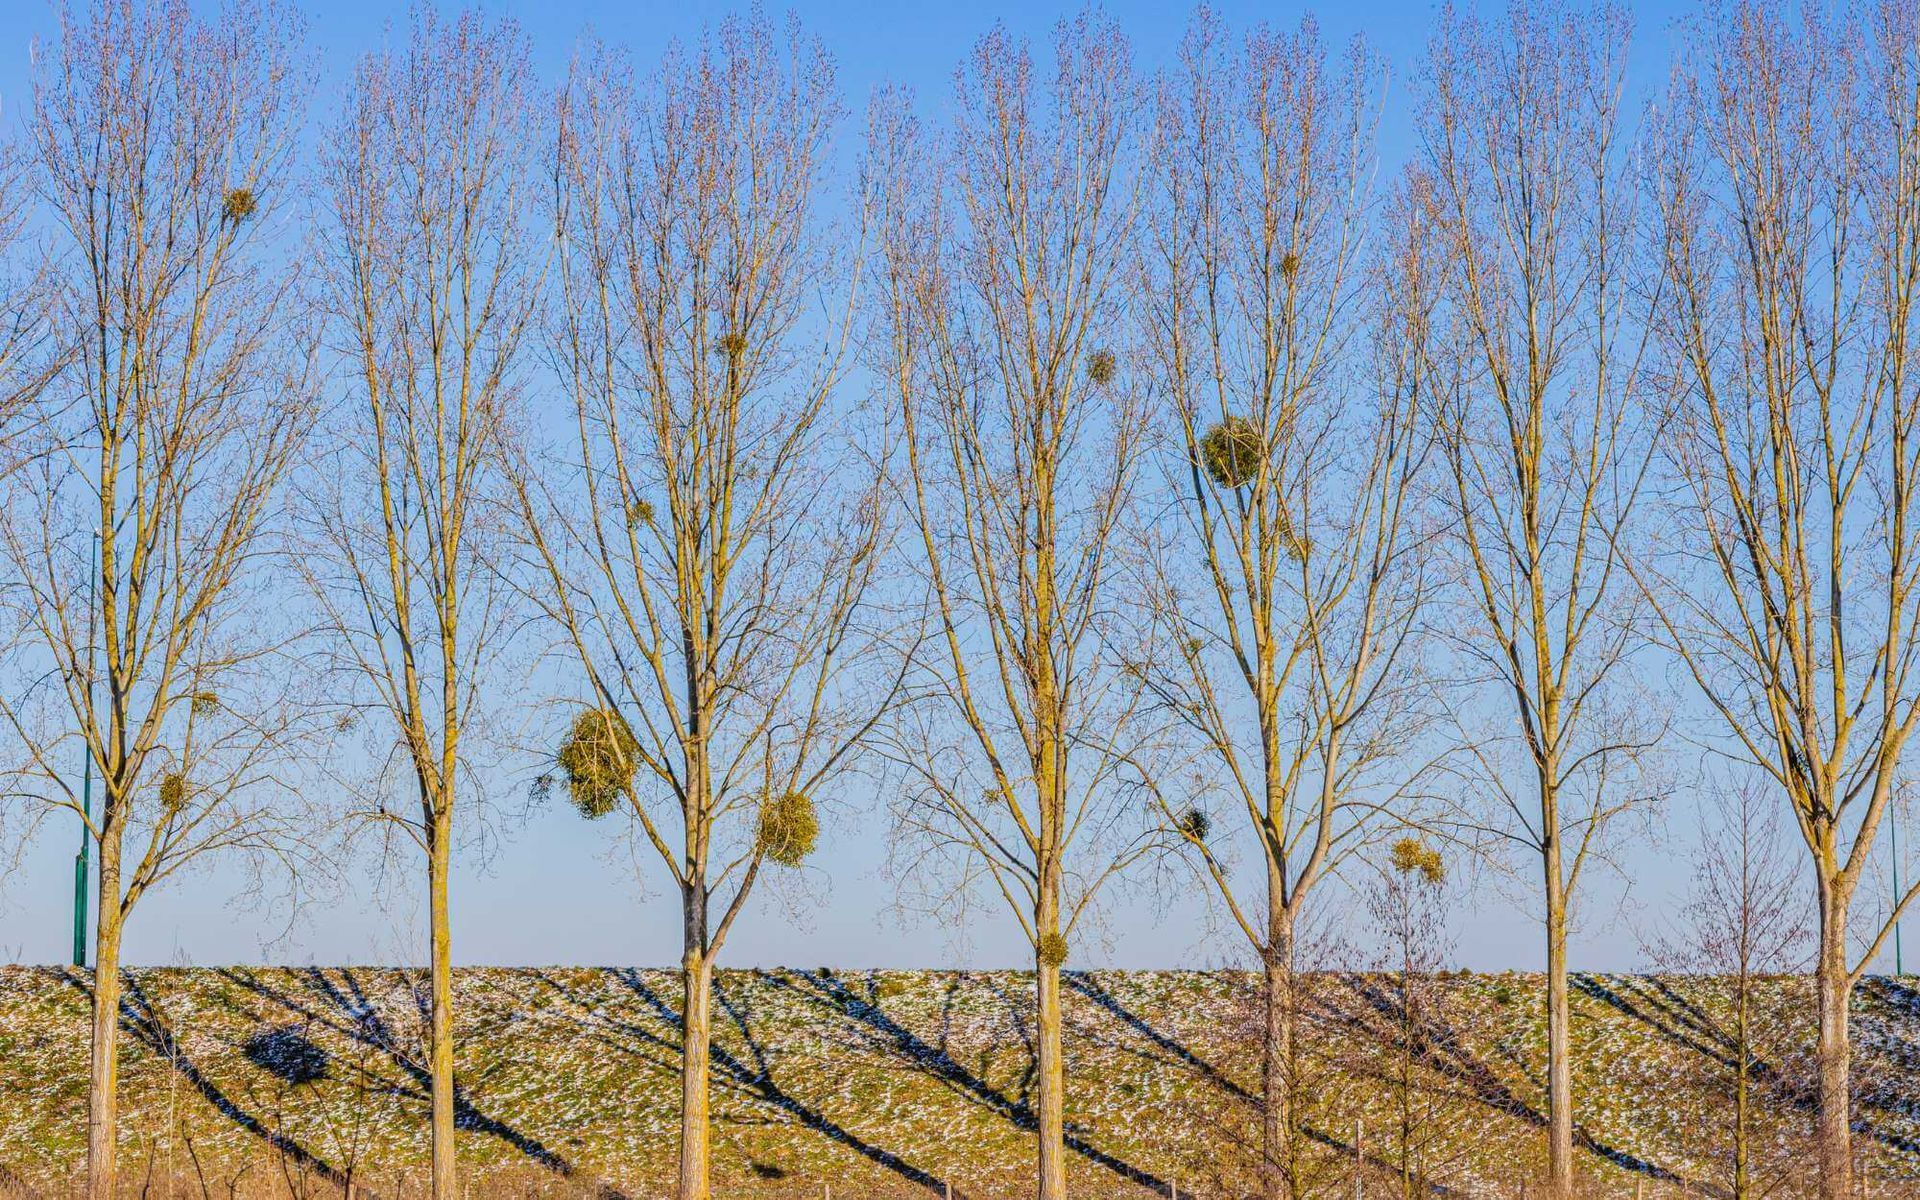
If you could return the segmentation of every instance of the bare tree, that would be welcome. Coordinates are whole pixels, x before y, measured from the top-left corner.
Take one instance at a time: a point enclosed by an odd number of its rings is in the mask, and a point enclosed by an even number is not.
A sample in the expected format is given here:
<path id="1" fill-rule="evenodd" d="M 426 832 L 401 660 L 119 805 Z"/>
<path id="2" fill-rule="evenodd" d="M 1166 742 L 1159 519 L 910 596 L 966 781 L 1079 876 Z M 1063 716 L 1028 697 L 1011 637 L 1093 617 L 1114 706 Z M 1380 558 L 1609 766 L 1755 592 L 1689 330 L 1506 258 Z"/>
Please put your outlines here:
<path id="1" fill-rule="evenodd" d="M 1689 892 L 1676 914 L 1676 923 L 1649 948 L 1658 967 L 1701 974 L 1729 986 L 1727 1025 L 1716 1039 L 1726 1052 L 1711 1063 L 1714 1092 L 1732 1100 L 1727 1126 L 1726 1183 L 1734 1200 L 1768 1194 L 1780 1180 L 1757 1175 L 1754 1121 L 1762 1065 L 1791 1024 L 1770 1013 L 1764 978 L 1805 972 L 1811 935 L 1804 886 L 1782 841 L 1778 810 L 1763 785 L 1750 780 L 1737 786 L 1712 790 L 1712 809 L 1702 817 Z"/>
<path id="2" fill-rule="evenodd" d="M 1382 967 L 1392 986 L 1391 1033 L 1373 1048 L 1388 1060 L 1382 1074 L 1388 1086 L 1393 1122 L 1389 1129 L 1401 1200 L 1431 1193 L 1435 1169 L 1445 1165 L 1451 1097 L 1433 1088 L 1424 1075 L 1437 1030 L 1452 1036 L 1449 985 L 1443 974 L 1452 950 L 1444 901 L 1449 872 L 1439 848 L 1419 837 L 1405 833 L 1394 840 L 1366 901 L 1369 914 L 1386 944 Z"/>
<path id="3" fill-rule="evenodd" d="M 286 624 L 272 616 L 270 559 L 282 486 L 313 413 L 312 352 L 292 258 L 271 232 L 291 193 L 290 160 L 308 89 L 296 16 L 271 4 L 232 10 L 202 22 L 181 2 L 114 0 L 83 11 L 59 10 L 59 40 L 35 71 L 29 162 L 48 236 L 46 318 L 73 346 L 21 418 L 33 443 L 9 480 L 8 517 L 0 531 L 14 678 L 0 693 L 0 713 L 19 751 L 8 790 L 43 813 L 76 813 L 98 850 L 87 1155 L 89 1196 L 115 1196 L 121 947 L 127 917 L 152 889 L 206 856 L 223 851 L 289 853 L 304 830 L 276 771 L 299 724 Z M 99 800 L 89 805 L 80 777 L 97 780 Z"/>
<path id="4" fill-rule="evenodd" d="M 964 894 L 977 883 L 1003 899 L 1033 948 L 1036 971 L 1037 1194 L 1056 1200 L 1066 1191 L 1060 974 L 1072 934 L 1098 893 L 1142 848 L 1123 826 L 1142 693 L 1114 650 L 1122 540 L 1143 449 L 1144 406 L 1119 357 L 1103 340 L 1116 336 L 1139 189 L 1129 162 L 1138 108 L 1126 40 L 1108 21 L 1088 13 L 1057 28 L 1053 78 L 1038 82 L 1028 51 L 1001 29 L 980 40 L 959 78 L 952 138 L 926 138 L 899 97 L 884 97 L 873 112 L 866 172 L 876 194 L 883 256 L 875 371 L 904 418 L 904 472 L 936 632 L 912 667 L 924 700 L 892 727 L 892 751 L 909 776 L 899 820 L 924 869 L 955 868 L 935 881 L 942 895 Z"/>
<path id="5" fill-rule="evenodd" d="M 1632 773 L 1660 732 L 1640 695 L 1627 695 L 1632 655 L 1642 641 L 1637 591 L 1621 565 L 1622 545 L 1646 458 L 1634 439 L 1638 411 L 1647 399 L 1646 322 L 1633 320 L 1628 302 L 1649 286 L 1635 260 L 1636 217 L 1621 130 L 1621 100 L 1629 27 L 1621 11 L 1518 3 L 1493 27 L 1449 12 L 1432 41 L 1420 138 L 1433 183 L 1440 252 L 1449 260 L 1447 317 L 1457 340 L 1452 374 L 1434 404 L 1460 567 L 1457 653 L 1497 706 L 1511 706 L 1502 737 L 1469 736 L 1480 766 L 1472 785 L 1495 796 L 1493 830 L 1538 860 L 1546 941 L 1550 1187 L 1563 1200 L 1574 1189 L 1574 1127 L 1567 969 L 1568 916 L 1584 871 L 1607 848 L 1616 817 L 1641 797 Z"/>
<path id="6" fill-rule="evenodd" d="M 1820 1195 L 1835 1200 L 1852 1194 L 1850 996 L 1914 891 L 1909 890 L 1852 946 L 1851 909 L 1894 790 L 1901 756 L 1920 714 L 1920 511 L 1920 395 L 1910 358 L 1920 280 L 1920 65 L 1913 54 L 1920 18 L 1909 4 L 1885 3 L 1791 19 L 1759 5 L 1735 5 L 1701 26 L 1700 55 L 1676 80 L 1659 167 L 1662 240 L 1674 287 L 1656 317 L 1672 378 L 1674 434 L 1667 441 L 1678 516 L 1668 553 L 1650 561 L 1643 578 L 1675 651 L 1731 741 L 1730 753 L 1756 763 L 1786 802 L 1805 845 L 1816 891 Z"/>
<path id="7" fill-rule="evenodd" d="M 1390 805 L 1420 713 L 1411 701 L 1412 636 L 1425 591 L 1411 515 L 1413 481 L 1426 456 L 1422 408 L 1432 287 L 1420 212 L 1403 203 L 1386 264 L 1375 274 L 1359 258 L 1368 226 L 1378 68 L 1357 44 L 1342 65 L 1330 66 L 1311 20 L 1290 36 L 1257 30 L 1239 47 L 1204 13 L 1183 42 L 1180 71 L 1161 88 L 1143 302 L 1155 378 L 1166 397 L 1177 512 L 1162 535 L 1147 585 L 1157 637 L 1136 668 L 1156 704 L 1178 725 L 1258 848 L 1263 901 L 1239 894 L 1208 813 L 1191 800 L 1165 798 L 1170 827 L 1195 855 L 1262 964 L 1267 1027 L 1262 1049 L 1265 1195 L 1303 1195 L 1306 1140 L 1298 1118 L 1296 931 L 1319 885 Z M 1353 404 L 1347 393 L 1368 315 L 1360 299 L 1365 284 L 1378 284 L 1377 397 Z"/>
<path id="8" fill-rule="evenodd" d="M 816 313 L 813 306 L 853 292 L 848 250 L 817 213 L 830 135 L 842 116 L 831 62 L 819 41 L 793 27 L 785 41 L 758 15 L 726 21 L 694 51 L 671 50 L 636 94 L 626 59 L 604 49 L 587 54 L 562 99 L 555 187 L 561 240 L 550 346 L 570 396 L 569 439 L 521 483 L 537 603 L 560 638 L 561 656 L 581 672 L 579 708 L 557 761 L 573 804 L 591 818 L 623 807 L 678 889 L 683 916 L 682 1098 L 678 1196 L 690 1200 L 709 1196 L 711 988 L 715 961 L 766 867 L 800 867 L 818 836 L 818 808 L 899 690 L 897 656 L 892 678 L 871 673 L 878 636 L 869 600 L 886 534 L 879 468 L 884 448 L 856 446 L 857 414 L 838 402 L 851 312 Z"/>
<path id="9" fill-rule="evenodd" d="M 538 156 L 546 135 L 525 41 L 515 26 L 466 14 L 448 24 L 425 9 L 413 19 L 404 49 L 365 58 L 322 158 L 333 213 L 326 254 L 335 333 L 344 345 L 351 386 L 333 424 L 331 453 L 315 470 L 314 518 L 320 545 L 309 566 L 344 676 L 355 682 L 351 702 L 374 718 L 367 737 L 376 762 L 392 768 L 411 804 L 388 805 L 384 793 L 366 816 L 417 844 L 427 864 L 431 992 L 428 1046 L 432 1118 L 432 1195 L 443 1200 L 456 1193 L 449 882 L 457 812 L 475 799 L 468 764 L 483 728 L 490 671 L 504 647 L 513 590 L 502 576 L 509 494 L 502 446 L 518 400 L 520 342 L 534 315 L 547 238 L 539 236 Z"/>

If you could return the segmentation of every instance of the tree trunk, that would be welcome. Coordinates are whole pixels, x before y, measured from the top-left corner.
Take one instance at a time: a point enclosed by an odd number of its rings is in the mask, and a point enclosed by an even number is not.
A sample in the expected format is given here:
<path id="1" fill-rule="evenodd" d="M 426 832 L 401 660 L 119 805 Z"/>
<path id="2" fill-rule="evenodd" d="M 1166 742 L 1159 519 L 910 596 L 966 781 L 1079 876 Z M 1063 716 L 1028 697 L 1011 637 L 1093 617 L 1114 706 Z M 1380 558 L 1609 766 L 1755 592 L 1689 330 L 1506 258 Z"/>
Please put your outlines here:
<path id="1" fill-rule="evenodd" d="M 1268 1200 L 1286 1200 L 1297 1195 L 1299 1176 L 1295 1155 L 1295 1118 L 1293 1101 L 1296 998 L 1290 917 L 1282 906 L 1275 905 L 1270 909 L 1269 942 L 1263 960 L 1265 1026 L 1263 1036 L 1263 1064 L 1262 1195 Z"/>
<path id="2" fill-rule="evenodd" d="M 1750 1028 L 1750 1005 L 1751 977 L 1743 960 L 1736 983 L 1735 1039 L 1736 1043 L 1735 1128 L 1733 1200 L 1749 1200 L 1750 1189 L 1749 1142 L 1751 1039 Z"/>
<path id="3" fill-rule="evenodd" d="M 709 1200 L 710 1061 L 712 959 L 689 947 L 683 958 L 682 1098 L 678 1200 Z"/>
<path id="4" fill-rule="evenodd" d="M 1043 950 L 1036 950 L 1038 1074 L 1038 1200 L 1064 1200 L 1066 1193 L 1064 1131 L 1064 1073 L 1060 965 L 1050 960 Z"/>
<path id="5" fill-rule="evenodd" d="M 428 856 L 430 900 L 430 989 L 431 1187 L 432 1200 L 453 1200 L 458 1195 L 455 1153 L 454 1057 L 448 881 L 450 867 L 451 807 L 442 802 L 432 821 Z"/>
<path id="6" fill-rule="evenodd" d="M 686 700 L 689 717 L 686 744 L 689 807 L 684 810 L 686 875 L 681 882 L 683 930 L 682 983 L 682 1093 L 677 1200 L 708 1200 L 710 1193 L 710 1121 L 711 991 L 713 962 L 718 949 L 712 945 L 709 927 L 709 894 L 706 867 L 705 817 L 714 811 L 708 738 L 711 727 L 711 694 L 702 678 L 693 673 L 697 654 L 689 654 Z"/>
<path id="7" fill-rule="evenodd" d="M 1852 1166 L 1850 1119 L 1850 1046 L 1848 1012 L 1850 986 L 1847 958 L 1847 906 L 1830 880 L 1822 880 L 1820 895 L 1820 944 L 1816 975 L 1818 998 L 1818 1153 L 1821 1200 L 1850 1200 Z"/>
<path id="8" fill-rule="evenodd" d="M 1571 1200 L 1574 1193 L 1573 1129 L 1567 953 L 1566 905 L 1557 831 L 1550 831 L 1545 859 L 1547 892 L 1547 981 L 1549 1149 L 1549 1189 L 1554 1200 Z"/>
<path id="9" fill-rule="evenodd" d="M 1401 1044 L 1397 1058 L 1398 1077 L 1396 1087 L 1400 1126 L 1399 1167 L 1402 1200 L 1414 1200 L 1417 1193 L 1414 1163 L 1416 1129 L 1414 1079 L 1416 1040 L 1421 1034 L 1414 996 L 1415 982 L 1410 950 L 1403 955 L 1400 984 L 1401 1024 Z"/>
<path id="10" fill-rule="evenodd" d="M 117 1190 L 117 1096 L 118 1078 L 117 1041 L 121 983 L 119 969 L 122 916 L 118 838 L 109 833 L 98 848 L 98 898 L 96 924 L 88 1117 L 87 1166 L 89 1200 L 114 1200 Z"/>

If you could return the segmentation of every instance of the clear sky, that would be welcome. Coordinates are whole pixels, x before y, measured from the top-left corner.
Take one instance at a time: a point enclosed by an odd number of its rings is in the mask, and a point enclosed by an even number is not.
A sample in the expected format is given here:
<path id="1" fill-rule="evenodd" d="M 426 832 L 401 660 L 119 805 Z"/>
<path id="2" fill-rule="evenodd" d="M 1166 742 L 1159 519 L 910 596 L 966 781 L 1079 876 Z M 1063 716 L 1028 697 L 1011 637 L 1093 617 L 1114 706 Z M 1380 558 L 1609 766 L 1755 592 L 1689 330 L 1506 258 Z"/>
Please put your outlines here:
<path id="1" fill-rule="evenodd" d="M 559 804 L 503 820 L 484 854 L 466 853 L 454 882 L 454 958 L 462 963 L 670 963 L 678 958 L 678 905 L 646 861 L 607 854 L 604 833 Z M 865 966 L 1012 965 L 1027 961 L 1018 935 L 985 908 L 965 943 L 896 914 L 882 866 L 887 853 L 884 818 L 876 804 L 829 822 L 815 867 L 792 887 L 760 897 L 724 952 L 725 965 Z M 261 961 L 366 963 L 421 960 L 420 887 L 409 857 L 394 876 L 357 869 L 338 895 L 302 913 L 289 931 L 283 914 L 256 913 L 233 901 L 234 880 L 216 866 L 176 882 L 142 904 L 128 931 L 127 959 L 134 963 Z M 857 114 L 874 86 L 892 80 L 913 85 L 929 108 L 946 103 L 953 70 L 973 40 L 998 20 L 1037 42 L 1070 6 L 1055 4 L 805 1 L 793 7 L 836 54 L 846 103 Z M 733 9 L 721 3 L 617 3 L 610 0 L 512 0 L 483 6 L 516 17 L 532 38 L 542 70 L 557 78 L 578 35 L 590 28 L 647 64 L 674 38 L 687 38 Z M 1696 820 L 1684 801 L 1668 814 L 1665 846 L 1644 846 L 1627 856 L 1621 878 L 1596 878 L 1574 956 L 1577 969 L 1625 969 L 1641 963 L 1639 934 L 1686 873 L 1686 844 Z M 61 961 L 70 942 L 72 857 L 77 833 L 70 821 L 53 821 L 0 888 L 0 961 Z M 1170 904 L 1144 890 L 1116 898 L 1105 923 L 1110 946 L 1079 943 L 1072 966 L 1205 966 L 1226 962 L 1236 949 L 1231 939 L 1208 937 L 1205 911 L 1192 900 Z M 1408 151 L 1407 94 L 1435 9 L 1420 0 L 1362 0 L 1322 8 L 1319 21 L 1330 48 L 1362 35 L 1388 63 L 1391 80 L 1380 141 L 1384 169 Z M 314 119 L 328 120 L 353 57 L 388 38 L 404 10 L 371 0 L 310 0 L 311 36 L 324 64 Z M 1474 968 L 1534 968 L 1543 957 L 1513 885 L 1487 885 L 1458 923 L 1459 961 Z M 54 27 L 46 0 L 0 0 L 0 123 L 14 127 L 24 106 L 32 43 Z M 1143 71 L 1166 63 L 1192 10 L 1182 5 L 1127 1 L 1106 6 L 1129 30 Z M 1663 74 L 1676 6 L 1636 5 L 1635 75 L 1643 84 Z M 1308 10 L 1296 4 L 1225 2 L 1215 8 L 1236 29 L 1258 20 L 1290 27 Z"/>

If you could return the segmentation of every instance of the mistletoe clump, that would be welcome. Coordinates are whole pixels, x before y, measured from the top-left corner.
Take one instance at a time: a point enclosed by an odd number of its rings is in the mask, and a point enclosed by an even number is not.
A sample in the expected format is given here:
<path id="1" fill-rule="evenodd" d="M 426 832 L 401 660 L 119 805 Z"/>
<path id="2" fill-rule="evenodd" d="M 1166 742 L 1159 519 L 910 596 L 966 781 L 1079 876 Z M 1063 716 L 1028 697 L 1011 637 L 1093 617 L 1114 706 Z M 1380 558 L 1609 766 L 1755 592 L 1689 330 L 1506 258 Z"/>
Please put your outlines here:
<path id="1" fill-rule="evenodd" d="M 801 792 L 790 791 L 775 797 L 770 797 L 761 805 L 757 834 L 757 845 L 761 853 L 774 863 L 789 867 L 798 867 L 811 855 L 817 843 L 819 826 L 813 800 Z"/>
<path id="2" fill-rule="evenodd" d="M 1041 936 L 1036 945 L 1037 957 L 1042 964 L 1056 968 L 1064 964 L 1068 955 L 1068 941 L 1061 933 L 1048 933 Z"/>
<path id="3" fill-rule="evenodd" d="M 585 816 L 594 820 L 611 812 L 630 788 L 638 768 L 639 744 L 624 718 L 613 709 L 588 709 L 576 717 L 567 740 L 558 754 L 558 764 L 567 777 L 570 802 Z"/>
<path id="4" fill-rule="evenodd" d="M 1437 886 L 1445 881 L 1446 871 L 1444 862 L 1438 849 L 1412 836 L 1405 836 L 1394 842 L 1390 852 L 1390 860 L 1394 870 L 1404 875 L 1418 873 L 1426 883 Z"/>
<path id="5" fill-rule="evenodd" d="M 1176 830 L 1185 837 L 1195 842 L 1204 842 L 1211 833 L 1211 819 L 1209 814 L 1196 806 L 1189 808 L 1180 814 L 1175 823 Z"/>
<path id="6" fill-rule="evenodd" d="M 1111 350 L 1102 348 L 1093 351 L 1088 360 L 1088 376 L 1093 385 L 1105 387 L 1113 381 L 1117 373 L 1116 358 Z"/>
<path id="7" fill-rule="evenodd" d="M 1233 414 L 1214 424 L 1201 439 L 1200 450 L 1203 467 L 1216 484 L 1229 488 L 1240 488 L 1252 482 L 1257 475 L 1265 455 L 1265 440 L 1260 426 L 1250 418 Z"/>
<path id="8" fill-rule="evenodd" d="M 253 191 L 247 188 L 236 188 L 227 192 L 222 203 L 222 217 L 228 223 L 237 225 L 254 215 L 257 209 L 257 199 Z"/>

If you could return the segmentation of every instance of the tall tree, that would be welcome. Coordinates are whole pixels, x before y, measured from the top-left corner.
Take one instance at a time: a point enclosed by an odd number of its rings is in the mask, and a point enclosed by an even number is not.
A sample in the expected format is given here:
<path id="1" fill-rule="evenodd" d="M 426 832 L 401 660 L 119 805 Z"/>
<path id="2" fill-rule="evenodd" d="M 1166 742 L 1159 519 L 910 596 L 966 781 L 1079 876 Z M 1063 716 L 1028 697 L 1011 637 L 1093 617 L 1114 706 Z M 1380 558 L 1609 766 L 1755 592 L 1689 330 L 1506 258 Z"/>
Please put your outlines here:
<path id="1" fill-rule="evenodd" d="M 1676 81 L 1659 167 L 1662 240 L 1674 287 L 1656 317 L 1673 383 L 1673 436 L 1666 440 L 1679 513 L 1669 555 L 1651 561 L 1645 575 L 1670 641 L 1738 754 L 1757 764 L 1793 813 L 1816 888 L 1820 1195 L 1831 1200 L 1852 1195 L 1850 995 L 1915 891 L 1899 896 L 1887 919 L 1861 932 L 1850 921 L 1920 708 L 1920 386 L 1911 357 L 1920 283 L 1920 16 L 1909 4 L 1884 2 L 1791 19 L 1762 5 L 1735 5 L 1701 26 L 1701 52 Z"/>
<path id="2" fill-rule="evenodd" d="M 485 692 L 504 642 L 513 593 L 499 564 L 510 556 L 502 516 L 509 508 L 503 437 L 518 400 L 520 345 L 534 314 L 548 237 L 540 220 L 538 158 L 547 139 L 525 40 L 514 25 L 466 14 L 448 23 L 424 9 L 413 19 L 405 48 L 363 59 L 324 151 L 323 168 L 332 208 L 326 256 L 334 335 L 344 346 L 350 387 L 334 418 L 332 452 L 316 471 L 313 513 L 321 545 L 310 566 L 344 676 L 357 682 L 350 701 L 375 717 L 367 736 L 375 763 L 398 763 L 404 804 L 389 805 L 383 791 L 372 817 L 415 843 L 427 862 L 431 989 L 427 1056 L 431 1083 L 432 1195 L 440 1200 L 456 1195 L 449 881 L 458 810 L 473 800 L 466 764 L 486 713 Z"/>
<path id="3" fill-rule="evenodd" d="M 1143 229 L 1145 314 L 1153 373 L 1163 395 L 1177 510 L 1154 560 L 1148 590 L 1158 637 L 1138 669 L 1157 705 L 1177 723 L 1258 851 L 1264 897 L 1243 896 L 1220 852 L 1231 840 L 1191 798 L 1166 799 L 1171 827 L 1196 855 L 1263 967 L 1266 1022 L 1262 1053 L 1264 1194 L 1299 1197 L 1308 1190 L 1298 1062 L 1297 932 L 1314 891 L 1388 807 L 1420 713 L 1410 701 L 1413 632 L 1425 592 L 1411 490 L 1426 455 L 1424 400 L 1433 271 L 1417 204 L 1402 203 L 1391 248 L 1377 272 L 1360 261 L 1369 219 L 1378 69 L 1357 44 L 1344 64 L 1330 65 L 1311 20 L 1290 36 L 1257 30 L 1237 46 L 1213 17 L 1201 16 L 1182 45 L 1180 70 L 1162 86 L 1153 159 L 1153 216 Z M 1377 396 L 1355 402 L 1348 394 L 1370 314 L 1377 318 Z M 1381 300 L 1369 315 L 1360 296 L 1370 283 Z"/>
<path id="4" fill-rule="evenodd" d="M 10 790 L 49 811 L 77 813 L 95 847 L 91 1064 L 87 1140 L 88 1194 L 102 1200 L 115 1196 L 121 943 L 128 916 L 151 890 L 196 860 L 219 851 L 283 849 L 300 824 L 272 771 L 298 716 L 288 697 L 287 629 L 262 610 L 282 486 L 314 412 L 310 335 L 297 298 L 293 257 L 271 234 L 290 192 L 290 160 L 310 78 L 301 62 L 299 20 L 273 5 L 237 6 L 201 21 L 181 2 L 114 0 L 84 10 L 60 9 L 58 41 L 35 69 L 29 163 L 48 237 L 45 303 L 70 353 L 24 415 L 31 455 L 13 471 L 0 545 L 18 677 L 0 694 L 0 711 L 22 754 Z M 89 805 L 80 777 L 97 782 L 99 797 Z"/>
<path id="5" fill-rule="evenodd" d="M 684 932 L 679 1200 L 704 1200 L 710 1194 L 710 1018 L 714 963 L 766 867 L 798 868 L 815 846 L 819 807 L 898 690 L 897 676 L 877 675 L 870 589 L 882 560 L 881 446 L 860 446 L 843 432 L 861 424 L 840 395 L 856 259 L 818 213 L 830 136 L 841 116 L 832 63 L 818 41 L 793 27 L 785 41 L 758 15 L 724 22 L 693 51 L 672 49 L 636 92 L 626 59 L 605 49 L 587 53 L 562 98 L 555 188 L 560 238 L 549 348 L 571 399 L 561 446 L 530 450 L 521 489 L 536 601 L 581 677 L 579 707 L 557 761 L 571 800 L 589 818 L 624 809 L 679 891 Z"/>
<path id="6" fill-rule="evenodd" d="M 1449 264 L 1446 311 L 1457 369 L 1437 392 L 1434 406 L 1461 577 L 1457 648 L 1502 715 L 1490 731 L 1470 730 L 1480 770 L 1471 786 L 1495 796 L 1495 831 L 1537 862 L 1545 937 L 1550 1189 L 1558 1200 L 1573 1194 L 1574 1121 L 1566 942 L 1571 908 L 1586 867 L 1606 851 L 1618 816 L 1641 797 L 1632 773 L 1660 732 L 1640 697 L 1625 695 L 1644 617 L 1621 557 L 1651 438 L 1636 441 L 1636 419 L 1649 398 L 1645 325 L 1629 306 L 1644 290 L 1621 104 L 1629 22 L 1613 7 L 1582 8 L 1519 3 L 1493 26 L 1449 11 L 1432 41 L 1420 132 L 1423 162 L 1433 181 L 1439 250 Z"/>
<path id="7" fill-rule="evenodd" d="M 1039 82 L 1027 50 L 1001 29 L 980 40 L 959 77 L 951 138 L 927 139 L 899 96 L 884 97 L 873 113 L 866 172 L 876 194 L 882 253 L 875 373 L 900 409 L 904 427 L 902 482 L 916 529 L 935 630 L 912 668 L 921 701 L 892 729 L 898 761 L 909 776 L 899 815 L 928 869 L 951 867 L 962 891 L 976 881 L 1003 899 L 1034 950 L 1038 1193 L 1044 1200 L 1065 1196 L 1065 1097 L 1060 978 L 1072 934 L 1100 888 L 1139 851 L 1121 824 L 1134 762 L 1132 737 L 1142 696 L 1115 650 L 1121 543 L 1144 446 L 1144 404 L 1108 339 L 1117 337 L 1139 188 L 1131 160 L 1138 106 L 1126 40 L 1107 20 L 1088 14 L 1057 28 L 1053 76 Z"/>

